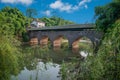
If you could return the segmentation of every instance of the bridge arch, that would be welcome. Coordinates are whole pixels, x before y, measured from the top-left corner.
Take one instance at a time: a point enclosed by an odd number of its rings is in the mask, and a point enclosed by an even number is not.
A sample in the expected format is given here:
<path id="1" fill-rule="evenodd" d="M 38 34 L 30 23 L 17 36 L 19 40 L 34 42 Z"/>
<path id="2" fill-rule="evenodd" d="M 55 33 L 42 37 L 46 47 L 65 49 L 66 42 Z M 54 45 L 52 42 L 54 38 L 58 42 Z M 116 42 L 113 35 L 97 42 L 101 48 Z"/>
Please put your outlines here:
<path id="1" fill-rule="evenodd" d="M 49 45 L 47 44 L 52 42 L 52 41 L 49 36 L 50 35 L 41 35 L 39 38 L 39 44 L 42 46 Z"/>
<path id="2" fill-rule="evenodd" d="M 94 48 L 98 45 L 99 45 L 100 40 L 102 39 L 102 34 L 103 36 L 102 32 L 99 32 L 95 29 L 93 24 L 83 24 L 81 25 L 82 24 L 78 25 L 64 26 L 59 27 L 49 28 L 33 29 L 28 29 L 29 37 L 30 37 L 30 41 L 31 43 L 35 43 L 35 40 L 37 44 L 37 40 L 40 44 L 42 42 L 39 40 L 43 40 L 46 39 L 46 44 L 48 39 L 49 40 L 51 40 L 49 41 L 53 44 L 55 39 L 62 37 L 60 36 L 65 36 L 67 38 L 69 45 L 69 47 L 72 47 L 73 42 L 77 41 L 80 38 L 84 36 L 91 40 L 92 44 L 93 44 Z M 42 36 L 46 36 L 44 37 L 42 39 Z M 37 37 L 32 37 L 32 36 L 36 36 Z"/>
<path id="3" fill-rule="evenodd" d="M 83 50 L 87 51 L 85 50 L 89 51 L 91 49 L 92 52 L 94 48 L 93 49 L 93 44 L 92 40 L 88 37 L 84 36 L 78 36 L 76 39 L 75 37 L 72 43 L 72 51 L 74 52 L 85 51 Z"/>
<path id="4" fill-rule="evenodd" d="M 32 45 L 36 45 L 40 42 L 38 42 L 38 37 L 36 36 L 34 36 L 30 38 L 29 44 Z"/>
<path id="5" fill-rule="evenodd" d="M 59 47 L 60 49 L 61 47 L 66 47 L 66 46 L 68 47 L 69 40 L 68 37 L 65 36 L 65 35 L 57 35 L 54 37 L 54 40 L 53 40 L 53 47 Z M 63 45 L 65 43 L 65 45 Z M 66 44 L 67 43 L 67 44 Z"/>

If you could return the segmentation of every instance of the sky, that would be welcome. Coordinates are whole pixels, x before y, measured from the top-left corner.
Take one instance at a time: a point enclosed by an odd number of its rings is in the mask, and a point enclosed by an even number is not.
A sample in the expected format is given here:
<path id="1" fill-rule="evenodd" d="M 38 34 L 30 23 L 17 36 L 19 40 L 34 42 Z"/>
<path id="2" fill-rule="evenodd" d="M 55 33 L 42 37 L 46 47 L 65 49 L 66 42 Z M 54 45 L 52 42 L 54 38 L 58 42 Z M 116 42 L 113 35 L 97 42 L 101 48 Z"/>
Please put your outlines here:
<path id="1" fill-rule="evenodd" d="M 57 16 L 62 18 L 68 20 L 72 21 L 78 24 L 90 23 L 94 23 L 95 21 L 95 17 L 94 19 L 95 14 L 94 10 L 96 6 L 101 6 L 106 4 L 112 1 L 113 0 L 0 0 L 0 9 L 1 9 L 6 6 L 15 7 L 16 7 L 25 14 L 26 10 L 26 9 L 31 8 L 35 9 L 37 11 L 37 15 L 34 17 L 38 18 L 45 17 Z"/>

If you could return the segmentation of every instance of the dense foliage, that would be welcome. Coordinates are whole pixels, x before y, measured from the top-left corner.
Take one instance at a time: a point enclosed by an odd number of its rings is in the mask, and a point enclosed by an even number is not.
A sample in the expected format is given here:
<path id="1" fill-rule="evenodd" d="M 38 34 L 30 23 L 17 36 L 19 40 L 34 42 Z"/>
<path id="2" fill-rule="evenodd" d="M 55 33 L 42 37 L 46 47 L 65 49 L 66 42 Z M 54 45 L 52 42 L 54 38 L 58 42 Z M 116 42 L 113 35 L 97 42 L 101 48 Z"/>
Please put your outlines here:
<path id="1" fill-rule="evenodd" d="M 15 39 L 14 34 L 14 28 L 11 23 L 10 25 L 9 23 L 9 19 L 3 15 L 5 15 L 6 14 L 2 14 L 5 12 L 1 13 L 3 12 L 0 12 L 0 80 L 9 80 L 10 76 L 10 74 L 14 74 L 14 75 L 18 73 L 19 72 L 17 67 L 19 67 L 19 65 L 17 61 L 18 61 L 18 57 L 17 56 L 19 55 L 19 51 L 17 47 L 19 44 L 19 42 Z"/>
<path id="2" fill-rule="evenodd" d="M 112 28 L 112 24 L 114 24 L 116 20 L 120 18 L 120 1 L 118 0 L 114 0 L 114 1 L 104 6 L 99 6 L 95 8 L 96 18 L 97 16 L 96 24 L 98 28 L 99 29 L 105 32 L 106 32 L 108 28 Z"/>
<path id="3" fill-rule="evenodd" d="M 120 20 L 117 20 L 112 26 L 114 27 L 108 30 L 109 32 L 107 33 L 105 38 L 101 46 L 99 52 L 98 50 L 98 54 L 101 54 L 97 56 L 102 58 L 100 59 L 102 60 L 100 60 L 103 65 L 104 75 L 103 75 L 105 79 L 113 80 L 117 80 L 120 79 L 120 62 L 119 64 L 120 60 L 120 36 L 119 38 L 120 32 Z"/>
<path id="4" fill-rule="evenodd" d="M 102 79 L 115 80 L 119 80 L 120 78 L 120 62 L 119 64 L 120 60 L 120 35 L 119 37 L 120 33 L 120 0 L 112 0 L 114 1 L 104 6 L 98 7 L 96 9 L 96 14 L 98 17 L 98 19 L 96 21 L 97 26 L 99 26 L 99 28 L 105 32 L 104 39 L 103 38 L 102 43 L 100 47 L 95 61 L 97 60 L 102 64 L 98 66 L 101 67 L 101 70 L 96 68 L 94 70 L 96 69 L 95 73 L 99 71 L 102 72 L 100 77 L 102 77 Z M 98 59 L 99 57 L 99 61 Z M 98 73 L 97 75 L 99 75 Z"/>
<path id="5" fill-rule="evenodd" d="M 2 26 L 6 26 L 10 31 L 12 31 L 13 34 L 19 37 L 20 36 L 22 36 L 22 33 L 25 32 L 25 23 L 26 17 L 16 8 L 4 7 L 6 8 L 1 9 L 0 12 L 1 17 L 2 15 L 1 21 L 5 24 L 2 24 Z"/>
<path id="6" fill-rule="evenodd" d="M 15 41 L 16 40 L 11 37 L 8 38 L 8 36 L 2 36 L 0 33 L 1 38 L 0 36 L 0 80 L 9 80 L 10 76 L 10 74 L 16 75 L 17 73 L 18 75 L 19 69 L 18 59 L 19 51 L 17 47 L 16 49 L 16 45 L 12 45 L 14 44 L 18 43 L 17 44 L 19 43 L 15 42 Z M 13 41 L 14 40 L 14 43 Z"/>

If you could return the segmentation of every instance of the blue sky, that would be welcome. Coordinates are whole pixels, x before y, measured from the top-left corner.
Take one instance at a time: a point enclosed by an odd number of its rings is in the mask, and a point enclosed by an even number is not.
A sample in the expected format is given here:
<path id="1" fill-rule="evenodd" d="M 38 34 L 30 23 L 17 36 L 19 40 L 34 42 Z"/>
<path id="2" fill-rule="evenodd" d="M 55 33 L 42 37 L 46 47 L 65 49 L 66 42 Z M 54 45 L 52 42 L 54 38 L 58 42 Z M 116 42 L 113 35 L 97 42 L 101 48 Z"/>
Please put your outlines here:
<path id="1" fill-rule="evenodd" d="M 2 8 L 6 6 L 17 7 L 19 9 L 25 14 L 26 9 L 29 8 L 33 8 L 37 10 L 38 15 L 35 17 L 43 17 L 58 16 L 67 20 L 69 20 L 79 24 L 88 23 L 94 23 L 95 19 L 94 18 L 94 8 L 97 6 L 105 5 L 106 4 L 112 1 L 113 0 L 0 0 L 0 8 Z"/>

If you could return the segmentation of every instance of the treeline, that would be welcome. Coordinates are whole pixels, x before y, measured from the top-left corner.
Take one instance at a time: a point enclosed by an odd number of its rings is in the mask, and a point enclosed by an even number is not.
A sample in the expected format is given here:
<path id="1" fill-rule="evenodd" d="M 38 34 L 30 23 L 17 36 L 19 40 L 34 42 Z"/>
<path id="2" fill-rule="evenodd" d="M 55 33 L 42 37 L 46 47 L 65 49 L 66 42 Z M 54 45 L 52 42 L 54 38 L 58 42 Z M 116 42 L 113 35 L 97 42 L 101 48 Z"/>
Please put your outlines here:
<path id="1" fill-rule="evenodd" d="M 71 21 L 65 20 L 59 17 L 54 16 L 49 18 L 45 17 L 38 19 L 46 23 L 46 26 L 50 27 L 51 26 L 57 26 L 70 24 L 75 24 L 75 23 Z"/>

